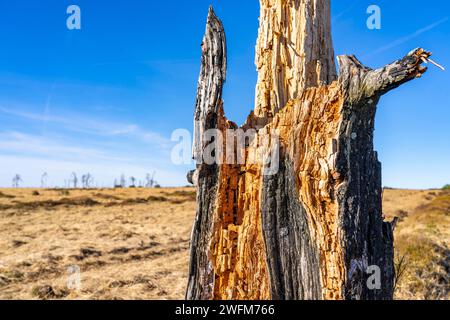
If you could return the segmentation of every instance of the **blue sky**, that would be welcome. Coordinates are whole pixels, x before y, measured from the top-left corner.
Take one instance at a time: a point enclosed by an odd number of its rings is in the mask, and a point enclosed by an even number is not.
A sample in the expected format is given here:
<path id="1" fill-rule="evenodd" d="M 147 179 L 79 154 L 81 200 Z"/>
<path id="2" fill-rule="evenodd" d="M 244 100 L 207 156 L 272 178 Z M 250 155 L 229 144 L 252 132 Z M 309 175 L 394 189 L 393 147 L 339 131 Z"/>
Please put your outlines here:
<path id="1" fill-rule="evenodd" d="M 93 0 L 0 0 L 0 174 L 0 186 L 9 187 L 14 173 L 22 174 L 24 186 L 39 186 L 42 172 L 48 172 L 50 185 L 62 186 L 73 170 L 81 174 L 91 171 L 98 186 L 110 186 L 122 173 L 142 180 L 146 173 L 156 171 L 156 179 L 164 186 L 186 185 L 185 175 L 190 166 L 176 166 L 171 163 L 171 133 L 180 127 L 191 130 L 200 58 L 200 48 L 208 6 L 212 3 L 225 26 L 228 40 L 229 70 L 224 96 L 226 115 L 241 124 L 253 107 L 256 78 L 254 51 L 258 26 L 259 4 L 258 0 L 171 1 L 117 0 L 113 1 Z M 414 81 L 386 95 L 379 105 L 376 129 L 376 148 L 383 163 L 383 182 L 385 186 L 408 188 L 440 187 L 450 182 L 450 71 L 443 72 L 431 66 L 429 71 L 422 79 Z M 433 58 L 450 69 L 450 2 L 441 0 L 421 3 L 404 0 L 351 1 L 332 1 L 333 33 L 336 54 L 355 54 L 365 65 L 376 68 L 402 57 L 413 48 L 421 46 L 435 53 Z M 382 13 L 382 30 L 370 30 L 366 27 L 367 7 L 372 4 L 380 6 Z M 73 3 L 81 7 L 81 30 L 68 30 L 66 26 L 66 8 Z"/>

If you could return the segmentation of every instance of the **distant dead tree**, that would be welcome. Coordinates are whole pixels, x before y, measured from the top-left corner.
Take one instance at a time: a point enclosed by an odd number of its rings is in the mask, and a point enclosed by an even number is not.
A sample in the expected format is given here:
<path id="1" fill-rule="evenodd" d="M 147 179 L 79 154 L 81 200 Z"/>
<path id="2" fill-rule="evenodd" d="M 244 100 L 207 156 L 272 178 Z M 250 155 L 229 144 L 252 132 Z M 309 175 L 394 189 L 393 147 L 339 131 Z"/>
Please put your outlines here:
<path id="1" fill-rule="evenodd" d="M 45 188 L 47 187 L 48 173 L 46 172 L 44 172 L 41 177 L 41 188 Z"/>
<path id="2" fill-rule="evenodd" d="M 136 186 L 136 180 L 137 180 L 136 178 L 132 176 L 131 178 L 130 176 L 130 186 L 131 188 L 135 188 Z"/>
<path id="3" fill-rule="evenodd" d="M 81 179 L 82 179 L 82 187 L 85 188 L 90 188 L 93 182 L 93 176 L 89 173 L 85 174 L 84 174 Z"/>
<path id="4" fill-rule="evenodd" d="M 156 182 L 154 178 L 155 174 L 155 173 L 154 171 L 152 175 L 149 174 L 149 172 L 146 176 L 146 188 L 153 188 L 155 186 Z"/>
<path id="5" fill-rule="evenodd" d="M 78 182 L 78 178 L 76 173 L 74 171 L 72 174 L 72 178 L 71 180 L 73 184 L 75 190 L 77 188 Z"/>
<path id="6" fill-rule="evenodd" d="M 89 173 L 88 172 L 87 179 L 87 187 L 90 188 L 94 183 L 94 177 Z"/>
<path id="7" fill-rule="evenodd" d="M 21 177 L 19 174 L 17 174 L 13 177 L 12 184 L 13 188 L 19 188 L 19 186 L 20 182 L 24 182 L 23 181 Z"/>
<path id="8" fill-rule="evenodd" d="M 127 187 L 126 186 L 126 178 L 124 174 L 122 174 L 120 180 L 120 186 L 123 188 Z"/>

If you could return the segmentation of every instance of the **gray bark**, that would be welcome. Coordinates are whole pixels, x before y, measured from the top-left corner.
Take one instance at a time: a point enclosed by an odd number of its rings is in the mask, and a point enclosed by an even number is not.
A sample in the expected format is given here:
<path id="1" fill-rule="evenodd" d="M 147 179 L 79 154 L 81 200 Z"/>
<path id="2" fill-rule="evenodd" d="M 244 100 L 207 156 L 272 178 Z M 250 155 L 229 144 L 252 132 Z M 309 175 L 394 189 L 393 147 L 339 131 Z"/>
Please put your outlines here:
<path id="1" fill-rule="evenodd" d="M 353 56 L 339 56 L 340 74 L 336 84 L 338 95 L 342 95 L 342 108 L 338 136 L 333 142 L 335 150 L 333 155 L 336 177 L 331 178 L 330 199 L 338 205 L 337 214 L 340 238 L 336 241 L 342 249 L 344 266 L 327 266 L 327 268 L 343 268 L 345 272 L 343 284 L 331 298 L 388 300 L 393 298 L 395 272 L 393 262 L 394 251 L 392 224 L 383 221 L 382 207 L 381 166 L 373 145 L 374 123 L 377 103 L 383 94 L 423 74 L 427 69 L 420 66 L 423 59 L 431 55 L 422 49 L 416 49 L 400 60 L 376 70 L 365 67 Z M 265 177 L 262 182 L 260 199 L 261 205 L 262 234 L 265 242 L 265 255 L 270 286 L 270 299 L 319 299 L 330 297 L 320 276 L 323 271 L 324 253 L 318 244 L 322 241 L 310 232 L 315 229 L 307 210 L 308 205 L 301 197 L 294 167 L 294 159 L 290 158 L 287 152 L 280 152 L 280 169 L 277 175 Z M 196 185 L 198 209 L 192 235 L 189 280 L 186 298 L 192 300 L 215 299 L 215 283 L 218 275 L 211 260 L 211 243 L 221 181 L 227 181 L 235 177 L 221 177 L 220 165 L 206 165 L 201 161 L 204 148 L 210 141 L 204 141 L 203 133 L 208 129 L 219 128 L 219 120 L 224 120 L 221 99 L 226 70 L 226 50 L 225 33 L 221 22 L 210 8 L 202 52 L 202 66 L 198 86 L 195 124 L 194 158 L 198 161 L 197 169 L 189 174 L 189 180 Z M 368 275 L 367 268 L 372 265 L 380 267 L 382 288 L 373 290 L 367 286 Z M 313 108 L 317 107 L 314 100 L 306 100 Z M 297 137 L 306 141 L 311 137 Z"/>

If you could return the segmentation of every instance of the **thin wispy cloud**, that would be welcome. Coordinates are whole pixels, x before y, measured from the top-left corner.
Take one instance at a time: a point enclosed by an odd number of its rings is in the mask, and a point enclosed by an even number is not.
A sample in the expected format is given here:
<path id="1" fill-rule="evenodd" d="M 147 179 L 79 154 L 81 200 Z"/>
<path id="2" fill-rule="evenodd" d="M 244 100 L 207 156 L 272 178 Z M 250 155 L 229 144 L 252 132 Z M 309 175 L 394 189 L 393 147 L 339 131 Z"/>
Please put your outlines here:
<path id="1" fill-rule="evenodd" d="M 360 1 L 361 0 L 356 0 L 348 7 L 339 13 L 333 16 L 332 19 L 332 23 L 336 23 L 340 18 L 355 8 L 356 6 Z"/>
<path id="2" fill-rule="evenodd" d="M 48 93 L 45 105 L 44 111 L 43 130 L 44 131 L 46 130 L 47 126 L 47 118 L 50 113 L 50 109 L 51 101 L 54 89 L 55 89 L 55 84 L 54 82 L 51 86 L 50 92 Z"/>
<path id="3" fill-rule="evenodd" d="M 159 133 L 147 130 L 134 123 L 119 122 L 97 118 L 84 114 L 65 113 L 43 112 L 32 111 L 31 107 L 24 105 L 17 108 L 12 104 L 4 103 L 0 108 L 0 119 L 3 115 L 6 125 L 0 129 L 0 182 L 0 186 L 9 186 L 11 174 L 17 171 L 22 175 L 28 186 L 34 186 L 39 185 L 39 173 L 48 172 L 54 179 L 53 185 L 63 185 L 65 177 L 73 171 L 78 172 L 91 172 L 101 185 L 111 186 L 113 179 L 123 173 L 130 176 L 145 177 L 146 173 L 155 171 L 160 175 L 159 182 L 165 185 L 176 185 L 182 183 L 183 172 L 177 172 L 178 168 L 171 167 L 170 156 L 170 150 L 174 143 Z M 41 129 L 44 123 L 47 129 Z M 21 159 L 16 162 L 11 159 Z M 13 107 L 6 108 L 6 104 Z"/>
<path id="4" fill-rule="evenodd" d="M 48 112 L 42 114 L 9 108 L 7 108 L 0 106 L 0 113 L 15 117 L 33 121 L 45 123 L 45 127 L 51 123 L 63 126 L 63 129 L 74 132 L 105 137 L 124 137 L 140 141 L 141 142 L 154 145 L 162 149 L 168 149 L 172 144 L 170 140 L 158 133 L 146 130 L 135 124 L 124 123 L 120 123 L 104 120 L 94 119 L 90 116 L 76 115 L 69 115 L 63 116 L 53 115 Z"/>
<path id="5" fill-rule="evenodd" d="M 0 175 L 0 186 L 7 187 L 13 174 L 18 172 L 23 176 L 27 186 L 38 186 L 41 172 L 48 172 L 54 181 L 52 185 L 63 185 L 64 179 L 72 172 L 90 172 L 96 177 L 96 181 L 107 186 L 112 186 L 113 179 L 123 174 L 144 177 L 146 173 L 156 171 L 159 176 L 159 182 L 165 185 L 176 185 L 181 183 L 184 172 L 179 173 L 183 168 L 171 167 L 169 158 L 157 152 L 149 153 L 130 153 L 124 150 L 102 147 L 85 146 L 76 142 L 70 142 L 60 137 L 51 137 L 15 131 L 5 131 L 0 133 Z"/>
<path id="6" fill-rule="evenodd" d="M 448 21 L 450 17 L 446 17 L 441 19 L 422 28 L 409 35 L 402 37 L 392 42 L 373 51 L 365 56 L 365 57 L 369 57 L 389 50 L 393 48 L 408 42 L 413 39 L 427 32 L 432 30 Z"/>
<path id="7" fill-rule="evenodd" d="M 33 135 L 15 131 L 0 132 L 0 150 L 3 155 L 9 153 L 45 156 L 56 159 L 75 159 L 79 160 L 88 159 L 106 160 L 123 161 L 130 161 L 130 159 L 111 155 L 104 151 L 97 149 L 80 146 L 72 145 L 66 142 L 50 138 L 37 135 Z"/>

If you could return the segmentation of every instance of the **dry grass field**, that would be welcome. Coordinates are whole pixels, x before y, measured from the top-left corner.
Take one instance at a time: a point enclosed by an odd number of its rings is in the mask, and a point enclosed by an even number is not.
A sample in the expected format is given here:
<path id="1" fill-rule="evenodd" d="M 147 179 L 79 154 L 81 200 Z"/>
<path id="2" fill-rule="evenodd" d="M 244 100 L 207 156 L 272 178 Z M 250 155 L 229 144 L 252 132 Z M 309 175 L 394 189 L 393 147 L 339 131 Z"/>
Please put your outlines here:
<path id="1" fill-rule="evenodd" d="M 187 271 L 189 236 L 195 212 L 195 191 L 191 189 L 168 189 L 68 190 L 1 190 L 0 198 L 0 299 L 152 299 L 168 299 L 183 298 Z M 69 269 L 73 265 L 81 270 L 81 290 L 67 290 L 67 281 L 72 274 Z"/>
<path id="2" fill-rule="evenodd" d="M 60 190 L 6 189 L 0 190 L 0 299 L 183 299 L 187 273 L 189 237 L 195 213 L 195 190 L 190 188 L 174 189 Z M 400 277 L 397 292 L 397 299 L 449 299 L 449 293 L 450 191 L 435 190 L 427 191 L 386 190 L 384 194 L 385 215 L 388 220 L 397 215 L 400 219 L 396 232 L 397 263 Z M 79 289 L 68 287 L 76 273 L 80 269 L 80 285 Z"/>
<path id="3" fill-rule="evenodd" d="M 391 219 L 396 216 L 399 220 L 395 233 L 395 240 L 397 275 L 399 279 L 396 292 L 396 299 L 405 299 L 450 300 L 450 190 L 411 191 L 401 190 L 386 190 L 384 196 L 384 208 L 387 218 Z"/>

